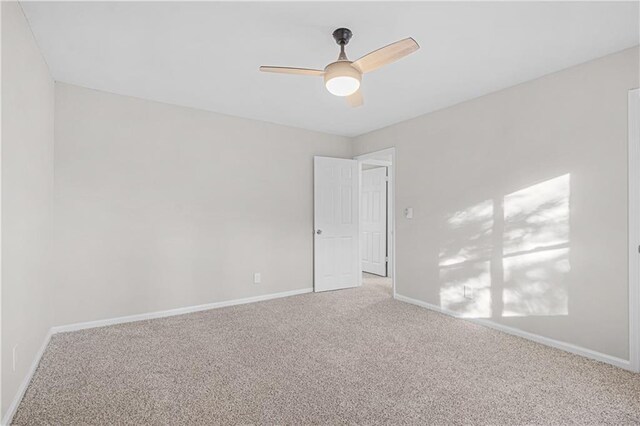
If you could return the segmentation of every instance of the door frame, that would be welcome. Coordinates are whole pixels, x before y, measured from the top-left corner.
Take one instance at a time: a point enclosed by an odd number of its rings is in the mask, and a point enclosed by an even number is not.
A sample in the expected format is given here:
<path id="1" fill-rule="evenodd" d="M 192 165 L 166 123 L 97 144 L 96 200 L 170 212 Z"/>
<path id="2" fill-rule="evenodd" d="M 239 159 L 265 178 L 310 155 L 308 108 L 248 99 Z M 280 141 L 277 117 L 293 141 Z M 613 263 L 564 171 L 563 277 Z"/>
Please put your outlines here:
<path id="1" fill-rule="evenodd" d="M 629 90 L 628 97 L 628 208 L 629 251 L 628 255 L 629 273 L 629 354 L 630 370 L 640 373 L 640 88 Z"/>
<path id="2" fill-rule="evenodd" d="M 388 148 L 363 154 L 353 157 L 358 163 L 359 184 L 358 187 L 358 201 L 361 206 L 362 194 L 362 189 L 361 185 L 362 179 L 362 168 L 363 164 L 376 164 L 388 167 L 388 177 L 387 196 L 388 200 L 387 207 L 387 221 L 388 225 L 387 234 L 387 243 L 389 259 L 387 266 L 387 276 L 391 276 L 392 282 L 393 299 L 397 298 L 396 297 L 396 241 L 395 237 L 396 233 L 396 216 L 395 212 L 396 198 L 396 189 L 395 185 L 396 177 L 396 152 L 395 147 Z M 391 155 L 391 163 L 375 159 L 381 155 Z M 361 238 L 358 239 L 360 258 L 360 262 L 362 258 L 362 249 Z M 359 285 L 362 285 L 362 268 L 360 265 Z"/>

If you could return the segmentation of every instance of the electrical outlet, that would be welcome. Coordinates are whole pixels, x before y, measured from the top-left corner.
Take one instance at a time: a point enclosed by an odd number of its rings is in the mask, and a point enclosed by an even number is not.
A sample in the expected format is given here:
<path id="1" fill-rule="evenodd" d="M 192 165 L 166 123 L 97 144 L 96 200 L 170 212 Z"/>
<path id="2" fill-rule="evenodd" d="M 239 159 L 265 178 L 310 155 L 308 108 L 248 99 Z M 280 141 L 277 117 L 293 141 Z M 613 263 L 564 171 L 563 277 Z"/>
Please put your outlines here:
<path id="1" fill-rule="evenodd" d="M 261 282 L 261 274 L 259 273 L 254 273 L 254 284 L 260 284 Z"/>
<path id="2" fill-rule="evenodd" d="M 17 344 L 13 346 L 12 351 L 12 369 L 14 373 L 16 371 L 17 359 L 17 350 L 18 346 Z"/>
<path id="3" fill-rule="evenodd" d="M 463 297 L 467 299 L 474 299 L 474 289 L 471 287 L 465 285 L 463 288 Z"/>

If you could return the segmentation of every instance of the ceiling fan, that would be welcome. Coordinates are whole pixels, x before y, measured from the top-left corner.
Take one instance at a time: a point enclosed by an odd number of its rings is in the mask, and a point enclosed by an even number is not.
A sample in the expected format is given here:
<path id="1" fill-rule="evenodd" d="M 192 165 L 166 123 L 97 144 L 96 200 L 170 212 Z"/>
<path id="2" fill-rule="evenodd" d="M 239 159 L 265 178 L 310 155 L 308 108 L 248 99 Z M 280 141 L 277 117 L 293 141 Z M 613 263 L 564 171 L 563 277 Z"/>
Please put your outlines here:
<path id="1" fill-rule="evenodd" d="M 388 45 L 367 54 L 355 61 L 351 61 L 346 57 L 345 48 L 352 36 L 352 32 L 346 28 L 340 28 L 333 31 L 333 36 L 340 48 L 340 53 L 337 60 L 327 65 L 323 70 L 302 68 L 267 66 L 261 66 L 259 71 L 266 72 L 318 76 L 323 76 L 326 88 L 331 93 L 337 96 L 345 97 L 351 107 L 360 107 L 363 103 L 363 98 L 360 90 L 360 85 L 363 74 L 373 71 L 383 66 L 394 62 L 416 51 L 419 47 L 418 43 L 412 38 L 407 38 Z"/>

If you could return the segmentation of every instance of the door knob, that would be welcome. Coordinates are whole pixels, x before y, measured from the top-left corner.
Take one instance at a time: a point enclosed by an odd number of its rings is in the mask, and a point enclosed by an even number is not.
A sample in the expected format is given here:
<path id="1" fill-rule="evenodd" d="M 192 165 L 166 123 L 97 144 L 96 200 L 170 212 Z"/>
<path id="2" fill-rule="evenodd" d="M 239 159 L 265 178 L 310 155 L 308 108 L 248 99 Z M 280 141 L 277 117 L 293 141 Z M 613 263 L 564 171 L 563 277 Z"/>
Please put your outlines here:
<path id="1" fill-rule="evenodd" d="M 315 232 L 319 235 L 322 234 L 322 230 L 320 229 L 319 229 Z"/>

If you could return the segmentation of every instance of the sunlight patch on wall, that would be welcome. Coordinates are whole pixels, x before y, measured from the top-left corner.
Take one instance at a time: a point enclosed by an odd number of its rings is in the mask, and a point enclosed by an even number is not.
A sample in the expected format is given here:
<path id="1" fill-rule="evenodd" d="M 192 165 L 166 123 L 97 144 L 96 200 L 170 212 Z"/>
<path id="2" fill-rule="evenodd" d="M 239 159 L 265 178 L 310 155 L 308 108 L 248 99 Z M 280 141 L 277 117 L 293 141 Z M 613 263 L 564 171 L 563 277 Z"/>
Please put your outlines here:
<path id="1" fill-rule="evenodd" d="M 490 264 L 489 260 L 482 262 L 467 262 L 457 265 L 440 268 L 440 281 L 442 284 L 440 292 L 441 307 L 450 310 L 460 312 L 462 316 L 476 318 L 486 318 L 491 317 L 491 287 Z"/>
<path id="2" fill-rule="evenodd" d="M 443 244 L 439 254 L 440 280 L 441 284 L 440 295 L 441 307 L 459 312 L 464 316 L 473 317 L 491 317 L 491 294 L 490 290 L 491 282 L 489 258 L 492 250 L 491 238 L 494 212 L 492 200 L 487 200 L 455 213 L 446 219 L 446 225 L 447 242 Z"/>
<path id="3" fill-rule="evenodd" d="M 568 275 L 570 271 L 569 251 L 570 223 L 570 174 L 566 174 L 494 199 L 484 201 L 454 213 L 444 219 L 443 239 L 439 253 L 440 306 L 466 317 L 483 318 L 494 316 L 505 316 L 568 315 Z"/>
<path id="4" fill-rule="evenodd" d="M 569 235 L 570 209 L 569 205 L 570 175 L 566 174 L 504 196 L 504 229 L 503 240 L 504 266 L 503 316 L 562 315 L 568 315 L 568 293 L 566 276 L 570 270 L 569 255 Z"/>
<path id="5" fill-rule="evenodd" d="M 457 264 L 463 262 L 488 256 L 491 252 L 491 235 L 493 224 L 493 205 L 492 200 L 487 200 L 455 213 L 446 219 L 446 230 L 448 239 L 441 247 L 439 257 L 439 265 L 444 266 Z"/>
<path id="6" fill-rule="evenodd" d="M 504 197 L 504 222 L 503 253 L 507 254 L 568 243 L 569 239 L 569 205 L 570 175 L 567 174 L 529 187 L 510 194 Z"/>
<path id="7" fill-rule="evenodd" d="M 569 248 L 560 249 L 539 251 L 505 258 L 503 262 L 504 267 L 503 312 L 502 316 L 508 317 L 517 316 L 550 315 L 568 315 L 568 295 L 566 277 L 570 269 L 569 262 Z"/>

